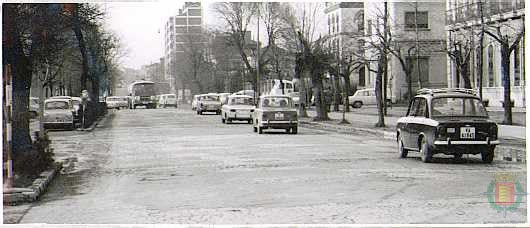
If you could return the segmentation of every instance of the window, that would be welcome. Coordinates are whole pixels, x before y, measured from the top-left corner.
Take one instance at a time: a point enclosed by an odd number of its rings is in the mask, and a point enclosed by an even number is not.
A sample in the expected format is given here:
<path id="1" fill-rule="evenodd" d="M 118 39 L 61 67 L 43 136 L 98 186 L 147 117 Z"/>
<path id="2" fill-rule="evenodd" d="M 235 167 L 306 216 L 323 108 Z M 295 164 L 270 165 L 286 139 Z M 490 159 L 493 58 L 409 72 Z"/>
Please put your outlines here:
<path id="1" fill-rule="evenodd" d="M 187 19 L 185 18 L 175 18 L 175 24 L 178 25 L 187 25 Z"/>
<path id="2" fill-rule="evenodd" d="M 175 27 L 175 32 L 178 33 L 186 33 L 187 32 L 187 28 L 185 27 Z"/>
<path id="3" fill-rule="evenodd" d="M 413 104 L 410 107 L 410 109 L 408 113 L 408 116 L 415 116 L 426 117 L 427 111 L 427 104 L 425 99 L 423 98 L 416 98 L 413 100 Z"/>
<path id="4" fill-rule="evenodd" d="M 420 12 L 405 12 L 405 28 L 408 29 L 416 29 L 414 28 L 426 29 L 429 27 L 428 24 L 428 12 L 424 11 Z"/>
<path id="5" fill-rule="evenodd" d="M 488 53 L 488 66 L 488 87 L 494 87 L 496 86 L 495 79 L 494 59 L 494 50 L 493 45 L 490 45 L 488 48 L 487 55 Z"/>
<path id="6" fill-rule="evenodd" d="M 411 78 L 413 83 L 421 82 L 422 86 L 425 86 L 428 82 L 429 84 L 429 57 L 424 57 L 420 56 L 419 58 L 418 56 L 419 64 L 420 65 L 417 64 L 416 57 L 407 57 L 406 62 L 407 60 L 407 65 L 411 65 L 412 67 Z M 408 83 L 408 78 L 407 81 Z"/>
<path id="7" fill-rule="evenodd" d="M 365 68 L 363 67 L 361 67 L 359 71 L 359 81 L 358 85 L 361 87 L 364 87 L 365 85 Z"/>
<path id="8" fill-rule="evenodd" d="M 201 25 L 202 21 L 201 22 L 201 18 L 189 18 L 188 21 L 189 24 L 192 25 Z"/>
<path id="9" fill-rule="evenodd" d="M 517 46 L 514 50 L 513 54 L 514 56 L 514 86 L 519 86 L 521 85 L 521 81 L 520 58 L 520 47 L 518 44 Z"/>
<path id="10" fill-rule="evenodd" d="M 201 10 L 199 9 L 188 9 L 188 15 L 191 16 L 201 16 Z"/>

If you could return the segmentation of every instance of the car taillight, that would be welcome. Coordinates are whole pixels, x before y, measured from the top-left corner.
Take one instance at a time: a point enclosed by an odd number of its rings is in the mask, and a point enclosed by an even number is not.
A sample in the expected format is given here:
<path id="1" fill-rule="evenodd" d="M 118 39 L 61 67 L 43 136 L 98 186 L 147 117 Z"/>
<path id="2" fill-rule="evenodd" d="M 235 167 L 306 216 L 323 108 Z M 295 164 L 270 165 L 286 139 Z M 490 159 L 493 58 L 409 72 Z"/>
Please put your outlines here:
<path id="1" fill-rule="evenodd" d="M 437 137 L 441 138 L 446 136 L 447 135 L 447 131 L 445 126 L 441 125 L 439 125 L 438 127 L 437 125 L 436 132 Z"/>
<path id="2" fill-rule="evenodd" d="M 495 140 L 497 139 L 498 129 L 497 125 L 495 124 L 493 124 L 490 128 L 489 132 L 491 137 L 491 139 Z"/>

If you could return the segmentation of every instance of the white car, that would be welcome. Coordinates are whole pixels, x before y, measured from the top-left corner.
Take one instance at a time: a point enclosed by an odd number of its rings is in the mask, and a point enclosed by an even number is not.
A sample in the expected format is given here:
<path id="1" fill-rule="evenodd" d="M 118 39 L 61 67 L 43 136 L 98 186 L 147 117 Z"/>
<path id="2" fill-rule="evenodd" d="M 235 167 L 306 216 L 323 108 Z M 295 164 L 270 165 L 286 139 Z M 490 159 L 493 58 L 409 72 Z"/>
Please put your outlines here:
<path id="1" fill-rule="evenodd" d="M 349 96 L 349 105 L 355 108 L 360 108 L 364 105 L 376 105 L 377 101 L 374 88 L 368 88 L 370 89 L 365 89 L 357 90 L 355 94 L 353 96 Z M 388 91 L 387 93 L 387 104 L 394 103 L 396 99 L 395 98 L 393 95 L 392 97 Z"/>
<path id="2" fill-rule="evenodd" d="M 197 97 L 197 106 L 196 108 L 198 116 L 203 114 L 203 112 L 214 112 L 218 115 L 222 114 L 221 113 L 221 102 L 219 98 L 219 95 L 209 93 L 211 94 L 204 94 Z"/>
<path id="3" fill-rule="evenodd" d="M 106 105 L 108 109 L 118 109 L 130 107 L 129 106 L 128 98 L 124 97 L 115 96 L 111 96 L 106 98 Z"/>
<path id="4" fill-rule="evenodd" d="M 217 94 L 219 95 L 221 103 L 224 105 L 228 103 L 228 97 L 232 94 L 230 93 L 221 93 Z"/>
<path id="5" fill-rule="evenodd" d="M 40 111 L 40 105 L 39 98 L 35 97 L 30 97 L 29 111 L 31 116 L 31 118 L 36 118 L 38 115 Z"/>
<path id="6" fill-rule="evenodd" d="M 258 132 L 258 134 L 262 134 L 264 129 L 284 129 L 288 133 L 297 134 L 298 130 L 298 118 L 297 111 L 293 104 L 291 97 L 284 95 L 266 95 L 260 97 L 260 102 L 259 100 L 258 106 L 252 114 L 253 118 L 253 128 L 254 132 Z"/>
<path id="7" fill-rule="evenodd" d="M 158 106 L 160 107 L 164 107 L 169 106 L 177 108 L 177 98 L 175 94 L 163 94 L 159 96 Z"/>
<path id="8" fill-rule="evenodd" d="M 235 93 L 231 94 L 234 95 L 247 95 L 253 97 L 255 96 L 255 94 L 254 90 L 243 90 L 239 91 Z"/>
<path id="9" fill-rule="evenodd" d="M 286 94 L 291 97 L 293 102 L 293 103 L 296 107 L 300 105 L 300 93 L 298 92 L 293 92 Z"/>
<path id="10" fill-rule="evenodd" d="M 221 117 L 222 123 L 230 123 L 234 120 L 238 120 L 247 121 L 249 124 L 252 123 L 252 112 L 254 112 L 255 106 L 254 107 L 253 97 L 245 95 L 232 95 L 228 97 L 228 103 L 222 106 Z"/>
<path id="11" fill-rule="evenodd" d="M 45 128 L 56 127 L 58 126 L 64 129 L 72 129 L 75 127 L 74 118 L 74 110 L 73 105 L 71 99 L 66 99 L 54 98 L 45 100 L 44 107 L 43 120 L 43 124 Z"/>

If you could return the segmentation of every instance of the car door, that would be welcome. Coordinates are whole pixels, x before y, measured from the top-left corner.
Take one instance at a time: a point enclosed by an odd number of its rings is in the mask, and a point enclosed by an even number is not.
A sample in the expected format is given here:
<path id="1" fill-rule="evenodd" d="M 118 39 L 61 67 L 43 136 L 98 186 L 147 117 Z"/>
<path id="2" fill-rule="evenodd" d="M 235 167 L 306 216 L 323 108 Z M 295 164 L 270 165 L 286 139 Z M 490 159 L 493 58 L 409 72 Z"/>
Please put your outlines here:
<path id="1" fill-rule="evenodd" d="M 366 91 L 367 95 L 366 97 L 367 103 L 365 104 L 374 105 L 376 104 L 376 101 L 375 90 L 368 90 L 370 91 Z"/>
<path id="2" fill-rule="evenodd" d="M 402 139 L 405 147 L 410 148 L 411 146 L 411 132 L 410 127 L 412 127 L 412 124 L 411 124 L 414 119 L 414 115 L 415 115 L 418 103 L 414 99 L 412 102 L 411 100 L 409 107 L 406 117 L 404 121 L 400 123 L 401 133 Z"/>
<path id="3" fill-rule="evenodd" d="M 422 131 L 424 131 L 425 127 L 426 120 L 427 114 L 427 102 L 425 98 L 416 98 L 414 103 L 417 103 L 414 114 L 408 128 L 410 132 L 409 140 L 410 140 L 409 144 L 411 148 L 414 148 L 419 149 L 418 142 L 419 136 Z"/>

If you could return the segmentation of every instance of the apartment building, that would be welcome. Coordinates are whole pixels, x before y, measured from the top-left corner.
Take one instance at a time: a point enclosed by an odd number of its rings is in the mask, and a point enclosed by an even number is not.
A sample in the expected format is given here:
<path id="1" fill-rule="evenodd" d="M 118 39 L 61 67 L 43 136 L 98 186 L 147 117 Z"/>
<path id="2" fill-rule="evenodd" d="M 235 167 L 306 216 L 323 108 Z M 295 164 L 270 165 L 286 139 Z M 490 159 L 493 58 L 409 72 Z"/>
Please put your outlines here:
<path id="1" fill-rule="evenodd" d="M 446 4 L 447 12 L 446 30 L 448 37 L 454 37 L 454 39 L 471 39 L 472 47 L 469 68 L 473 88 L 478 88 L 482 83 L 482 93 L 483 99 L 488 100 L 490 106 L 502 106 L 504 95 L 501 62 L 501 52 L 499 43 L 489 35 L 485 35 L 482 44 L 483 50 L 481 56 L 480 47 L 480 34 L 483 28 L 497 33 L 497 27 L 500 28 L 502 34 L 508 36 L 511 43 L 524 26 L 524 18 L 525 0 L 448 0 Z M 514 107 L 525 107 L 525 87 L 524 46 L 524 35 L 523 39 L 511 54 L 510 63 L 511 98 L 514 102 Z M 449 87 L 462 87 L 461 80 L 456 71 L 456 67 L 454 61 L 448 60 L 448 69 L 447 79 Z M 481 57 L 482 59 L 482 75 L 479 69 Z"/>
<path id="2" fill-rule="evenodd" d="M 200 2 L 185 2 L 183 6 L 179 11 L 177 15 L 170 17 L 166 23 L 164 37 L 165 46 L 164 59 L 165 68 L 164 78 L 170 83 L 172 91 L 178 92 L 180 94 L 189 95 L 189 91 L 176 91 L 186 87 L 181 79 L 181 75 L 179 75 L 178 66 L 179 59 L 184 58 L 184 53 L 188 45 L 193 43 L 189 41 L 197 41 L 195 37 L 203 32 L 203 10 Z M 204 40 L 204 44 L 208 41 Z"/>
<path id="3" fill-rule="evenodd" d="M 446 40 L 446 32 L 444 31 L 445 19 L 445 11 L 446 3 L 442 0 L 432 0 L 428 1 L 390 1 L 385 4 L 387 4 L 389 33 L 393 41 L 392 46 L 400 46 L 403 54 L 402 58 L 408 65 L 412 65 L 411 81 L 412 95 L 420 88 L 442 88 L 447 87 L 447 53 L 443 51 Z M 408 78 L 403 70 L 399 59 L 389 53 L 388 58 L 388 74 L 387 79 L 388 87 L 388 91 L 396 101 L 405 101 L 409 99 L 408 88 Z M 365 36 L 369 37 L 368 42 L 372 41 L 377 38 L 377 31 L 383 31 L 384 1 L 364 1 L 364 12 Z M 376 73 L 369 70 L 365 70 L 365 87 L 375 87 L 375 81 Z M 377 69 L 377 63 L 373 61 L 370 65 L 370 69 L 374 70 Z M 375 50 L 367 50 L 367 52 L 372 52 Z M 367 53 L 368 56 L 372 53 Z"/>

